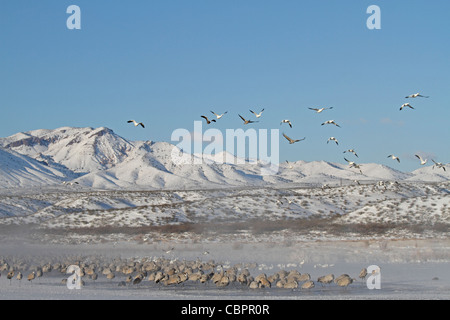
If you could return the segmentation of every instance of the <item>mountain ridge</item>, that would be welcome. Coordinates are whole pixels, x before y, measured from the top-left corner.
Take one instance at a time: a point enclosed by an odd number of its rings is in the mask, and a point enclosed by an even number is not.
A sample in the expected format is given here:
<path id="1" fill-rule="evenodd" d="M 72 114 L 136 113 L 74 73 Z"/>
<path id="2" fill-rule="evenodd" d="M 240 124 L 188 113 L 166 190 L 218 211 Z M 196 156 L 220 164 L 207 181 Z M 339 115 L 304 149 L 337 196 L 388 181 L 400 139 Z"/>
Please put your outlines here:
<path id="1" fill-rule="evenodd" d="M 80 186 L 96 188 L 167 188 L 220 187 L 265 186 L 294 183 L 317 183 L 321 184 L 345 180 L 385 180 L 428 181 L 433 182 L 450 180 L 450 173 L 442 170 L 425 167 L 406 173 L 381 164 L 371 163 L 361 164 L 363 174 L 347 165 L 325 161 L 299 161 L 279 164 L 279 171 L 272 175 L 261 174 L 265 165 L 260 162 L 252 162 L 236 163 L 237 158 L 233 156 L 234 163 L 221 162 L 225 152 L 216 156 L 205 156 L 203 160 L 201 155 L 184 153 L 175 146 L 167 142 L 141 141 L 130 141 L 116 134 L 111 129 L 104 127 L 94 128 L 88 127 L 84 128 L 62 127 L 55 129 L 41 129 L 25 132 L 20 132 L 5 138 L 0 138 L 0 179 L 2 188 L 58 184 L 69 181 L 77 182 Z M 171 159 L 174 152 L 187 157 L 185 163 L 176 163 Z"/>

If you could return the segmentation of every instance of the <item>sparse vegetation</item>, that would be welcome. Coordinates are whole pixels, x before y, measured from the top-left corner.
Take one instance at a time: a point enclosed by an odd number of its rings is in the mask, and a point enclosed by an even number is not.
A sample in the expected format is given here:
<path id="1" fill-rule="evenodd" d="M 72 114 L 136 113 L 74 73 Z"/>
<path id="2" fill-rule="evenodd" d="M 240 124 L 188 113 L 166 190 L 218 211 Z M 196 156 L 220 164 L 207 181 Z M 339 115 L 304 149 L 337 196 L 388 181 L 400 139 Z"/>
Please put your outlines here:
<path id="1" fill-rule="evenodd" d="M 71 193 L 54 193 L 19 196 L 0 196 L 0 205 L 23 213 L 14 215 L 13 211 L 0 220 L 0 229 L 14 230 L 14 224 L 30 227 L 35 234 L 63 237 L 69 233 L 95 237 L 120 234 L 137 236 L 149 233 L 178 236 L 189 233 L 196 236 L 238 237 L 245 235 L 261 236 L 286 232 L 292 235 L 311 237 L 317 231 L 317 237 L 330 236 L 357 236 L 366 237 L 409 233 L 419 235 L 433 232 L 447 234 L 450 220 L 449 191 L 441 185 L 426 185 L 405 183 L 385 193 L 383 189 L 366 185 L 357 188 L 353 186 L 327 189 L 315 188 L 235 190 L 185 191 L 172 192 L 164 191 L 127 191 Z M 0 234 L 5 238 L 14 232 L 7 231 Z"/>

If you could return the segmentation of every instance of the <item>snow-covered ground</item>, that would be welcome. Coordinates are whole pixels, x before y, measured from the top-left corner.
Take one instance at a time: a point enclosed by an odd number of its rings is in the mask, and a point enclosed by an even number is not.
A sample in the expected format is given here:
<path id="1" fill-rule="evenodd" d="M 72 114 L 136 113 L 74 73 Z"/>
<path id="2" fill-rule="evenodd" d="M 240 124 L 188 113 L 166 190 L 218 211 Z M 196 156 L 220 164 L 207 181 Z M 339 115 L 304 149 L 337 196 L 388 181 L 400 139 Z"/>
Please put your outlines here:
<path id="1" fill-rule="evenodd" d="M 130 142 L 106 128 L 66 128 L 39 130 L 14 135 L 0 140 L 0 299 L 218 299 L 450 299 L 450 172 L 428 166 L 407 174 L 379 164 L 362 164 L 363 174 L 345 165 L 323 161 L 282 163 L 278 173 L 269 176 L 261 175 L 261 164 L 218 163 L 210 159 L 200 164 L 174 165 L 170 155 L 175 147 L 167 143 L 144 141 Z M 70 290 L 60 281 L 68 276 L 55 269 L 30 283 L 25 279 L 28 274 L 49 264 L 70 262 L 76 265 L 96 261 L 98 270 L 128 258 L 135 263 L 164 260 L 175 264 L 201 261 L 214 263 L 214 271 L 248 269 L 254 277 L 264 272 L 268 277 L 281 270 L 309 273 L 316 286 L 311 289 L 252 288 L 235 282 L 221 289 L 211 282 L 204 284 L 189 282 L 172 286 L 157 284 L 147 279 L 136 285 L 118 286 L 127 276 L 119 272 L 111 281 L 102 273 L 96 281 L 84 277 L 85 286 L 78 290 Z M 381 289 L 370 290 L 358 276 L 361 269 L 375 264 L 381 268 Z M 323 286 L 315 280 L 328 273 L 349 275 L 356 280 L 345 289 L 333 284 Z M 8 270 L 23 271 L 24 280 L 7 279 Z"/>
<path id="2" fill-rule="evenodd" d="M 388 237 L 408 236 L 413 237 L 429 237 L 428 230 L 436 237 L 447 236 L 447 227 L 450 223 L 450 183 L 418 183 L 408 182 L 392 183 L 366 182 L 362 184 L 352 184 L 325 188 L 311 187 L 271 188 L 265 187 L 191 190 L 126 191 L 122 190 L 106 191 L 68 187 L 60 189 L 6 190 L 0 193 L 0 226 L 38 224 L 40 229 L 75 231 L 108 228 L 140 229 L 140 233 L 162 231 L 171 227 L 208 237 L 245 237 L 249 232 L 253 236 L 270 231 L 274 234 L 290 231 L 297 231 L 299 240 L 317 238 L 320 232 L 324 239 L 342 236 L 351 237 L 356 236 L 364 226 L 381 228 L 377 235 Z M 358 237 L 365 238 L 367 230 L 361 230 Z M 229 229 L 236 231 L 230 235 Z"/>
<path id="3" fill-rule="evenodd" d="M 318 282 L 314 289 L 281 289 L 276 287 L 255 289 L 236 283 L 218 289 L 215 284 L 187 283 L 175 286 L 166 286 L 147 280 L 136 286 L 129 284 L 119 287 L 119 283 L 126 280 L 126 274 L 119 274 L 111 281 L 101 274 L 96 282 L 85 277 L 85 286 L 79 290 L 70 290 L 60 281 L 68 275 L 54 270 L 31 282 L 5 279 L 8 269 L 4 269 L 0 278 L 0 298 L 8 299 L 202 299 L 450 299 L 450 239 L 449 235 L 450 195 L 448 183 L 421 183 L 403 182 L 399 184 L 367 182 L 361 185 L 356 184 L 326 188 L 316 187 L 183 190 L 135 191 L 105 191 L 81 189 L 6 189 L 0 194 L 1 230 L 0 265 L 6 263 L 25 274 L 48 263 L 99 261 L 109 265 L 117 258 L 137 261 L 167 259 L 176 263 L 180 261 L 214 261 L 216 266 L 225 268 L 248 268 L 254 276 L 263 273 L 269 275 L 281 270 L 297 270 L 301 273 L 309 273 L 313 282 L 320 276 L 332 273 L 336 276 L 346 273 L 356 280 L 348 288 L 341 288 L 334 284 L 322 287 Z M 359 270 L 374 264 L 381 268 L 381 289 L 369 290 L 364 281 L 358 278 Z"/>

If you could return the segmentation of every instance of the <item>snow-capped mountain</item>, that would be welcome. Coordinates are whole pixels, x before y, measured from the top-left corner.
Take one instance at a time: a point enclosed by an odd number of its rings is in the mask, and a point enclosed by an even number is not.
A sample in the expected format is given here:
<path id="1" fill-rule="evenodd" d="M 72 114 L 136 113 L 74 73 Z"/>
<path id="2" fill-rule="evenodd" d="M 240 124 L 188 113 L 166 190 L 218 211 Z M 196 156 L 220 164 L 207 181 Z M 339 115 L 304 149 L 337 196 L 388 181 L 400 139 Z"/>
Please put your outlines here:
<path id="1" fill-rule="evenodd" d="M 30 187 L 44 185 L 52 185 L 61 183 L 66 177 L 65 173 L 58 170 L 58 169 L 49 167 L 45 162 L 41 162 L 24 155 L 22 155 L 13 151 L 0 148 L 0 188 Z"/>
<path id="2" fill-rule="evenodd" d="M 6 138 L 0 139 L 0 146 L 6 149 L 12 150 L 24 155 L 34 158 L 42 158 L 49 162 L 59 164 L 74 172 L 87 173 L 94 171 L 107 169 L 113 167 L 128 157 L 128 154 L 134 147 L 131 143 L 117 135 L 112 130 L 103 127 L 95 129 L 91 128 L 76 128 L 64 127 L 53 130 L 36 130 L 23 133 L 19 133 Z"/>
<path id="3" fill-rule="evenodd" d="M 290 183 L 326 183 L 347 180 L 398 180 L 421 181 L 444 181 L 450 179 L 450 173 L 440 169 L 422 168 L 411 173 L 404 173 L 386 166 L 372 163 L 362 164 L 363 174 L 345 164 L 332 163 L 324 161 L 281 163 L 277 173 L 270 175 L 261 174 L 265 165 L 259 162 L 238 161 L 234 156 L 223 153 L 201 159 L 201 155 L 186 154 L 170 143 L 146 141 L 128 141 L 107 128 L 78 128 L 64 127 L 52 130 L 37 130 L 16 134 L 6 138 L 0 138 L 0 179 L 2 188 L 22 187 L 26 186 L 60 184 L 64 181 L 76 181 L 82 186 L 106 189 L 117 188 L 190 188 L 280 185 Z M 185 161 L 178 163 L 173 161 L 173 154 L 184 157 Z M 226 155 L 229 162 L 222 161 Z"/>

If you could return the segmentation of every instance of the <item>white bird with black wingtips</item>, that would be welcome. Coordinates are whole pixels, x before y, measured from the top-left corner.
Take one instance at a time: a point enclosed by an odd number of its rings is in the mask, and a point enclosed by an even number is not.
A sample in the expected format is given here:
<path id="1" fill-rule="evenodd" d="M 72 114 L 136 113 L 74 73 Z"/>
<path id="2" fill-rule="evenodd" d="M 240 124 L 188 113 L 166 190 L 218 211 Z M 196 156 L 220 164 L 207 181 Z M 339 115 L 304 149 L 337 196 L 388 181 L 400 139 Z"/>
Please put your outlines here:
<path id="1" fill-rule="evenodd" d="M 330 120 L 326 121 L 320 125 L 332 124 L 338 127 L 341 127 L 333 120 Z"/>
<path id="2" fill-rule="evenodd" d="M 350 149 L 343 152 L 344 153 L 348 152 L 353 153 L 357 158 L 358 156 L 354 149 Z"/>
<path id="3" fill-rule="evenodd" d="M 393 155 L 389 155 L 388 158 L 390 158 L 394 160 L 397 160 L 400 164 L 400 160 L 397 156 Z"/>
<path id="4" fill-rule="evenodd" d="M 324 111 L 324 110 L 333 109 L 333 107 L 329 107 L 327 108 L 323 107 L 321 108 L 310 108 L 308 109 L 316 111 L 316 113 L 320 113 Z"/>
<path id="5" fill-rule="evenodd" d="M 259 112 L 261 113 L 257 113 L 251 110 L 249 111 L 251 112 L 258 118 L 260 118 L 261 117 L 263 112 L 264 112 L 264 108 Z"/>
<path id="6" fill-rule="evenodd" d="M 212 113 L 217 117 L 215 118 L 220 119 L 226 114 L 227 114 L 227 111 L 222 114 L 220 114 L 220 115 L 216 113 L 213 111 L 210 112 Z"/>
<path id="7" fill-rule="evenodd" d="M 287 164 L 289 169 L 293 169 L 293 166 L 288 162 L 290 161 L 286 160 L 286 164 Z"/>
<path id="8" fill-rule="evenodd" d="M 414 107 L 412 107 L 409 103 L 405 103 L 400 107 L 400 111 L 401 110 L 406 107 L 408 107 L 412 109 L 414 109 Z"/>
<path id="9" fill-rule="evenodd" d="M 351 168 L 355 168 L 360 170 L 360 171 L 362 175 L 362 172 L 360 166 L 361 165 L 359 165 L 353 161 L 347 160 L 349 159 L 344 158 L 345 161 L 347 161 L 350 167 Z"/>
<path id="10" fill-rule="evenodd" d="M 292 129 L 292 124 L 290 120 L 284 119 L 286 120 L 282 120 L 280 124 L 281 125 L 284 123 L 290 124 L 289 125 Z"/>
<path id="11" fill-rule="evenodd" d="M 337 139 L 335 137 L 331 137 L 327 140 L 327 144 L 330 142 L 328 141 L 333 141 L 338 145 L 339 144 Z"/>
<path id="12" fill-rule="evenodd" d="M 129 123 L 133 123 L 135 127 L 139 126 L 139 125 L 143 127 L 144 128 L 145 128 L 144 124 L 141 122 L 139 122 L 139 123 L 134 120 L 130 120 L 126 122 Z"/>
<path id="13" fill-rule="evenodd" d="M 445 172 L 446 170 L 445 165 L 443 163 L 437 162 L 432 159 L 431 159 L 434 164 L 433 166 L 433 170 L 435 166 L 438 168 L 442 168 Z"/>
<path id="14" fill-rule="evenodd" d="M 419 93 L 414 93 L 416 94 L 411 94 L 411 95 L 404 97 L 407 98 L 416 98 L 418 97 L 429 98 L 429 96 L 424 96 Z"/>
<path id="15" fill-rule="evenodd" d="M 420 160 L 421 164 L 421 165 L 425 165 L 427 163 L 427 159 L 424 160 L 421 156 L 416 154 L 415 156 Z"/>

